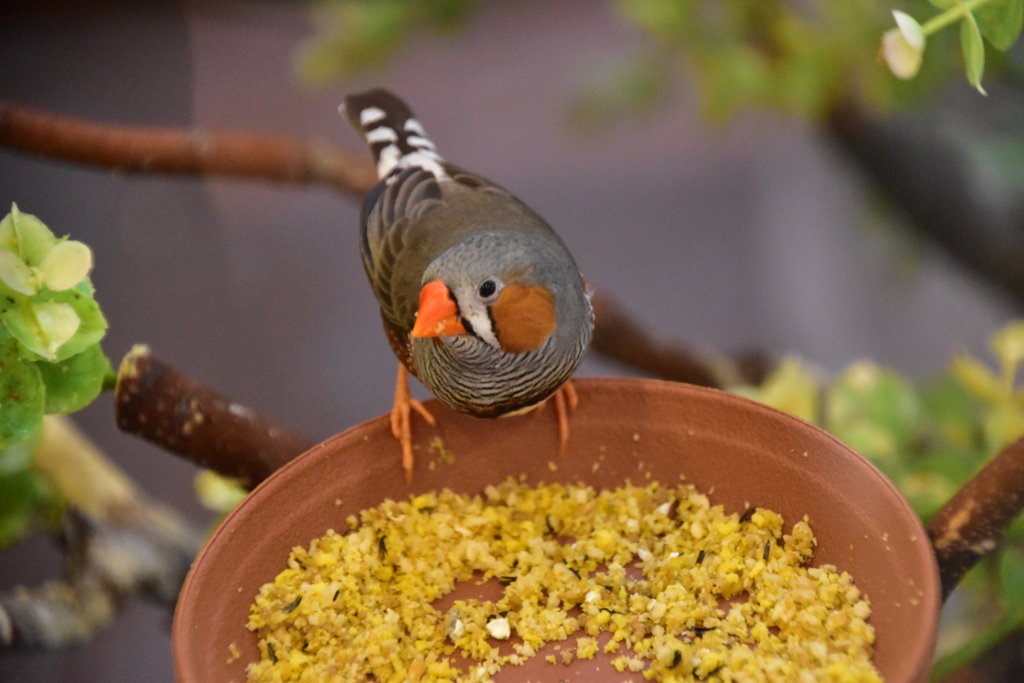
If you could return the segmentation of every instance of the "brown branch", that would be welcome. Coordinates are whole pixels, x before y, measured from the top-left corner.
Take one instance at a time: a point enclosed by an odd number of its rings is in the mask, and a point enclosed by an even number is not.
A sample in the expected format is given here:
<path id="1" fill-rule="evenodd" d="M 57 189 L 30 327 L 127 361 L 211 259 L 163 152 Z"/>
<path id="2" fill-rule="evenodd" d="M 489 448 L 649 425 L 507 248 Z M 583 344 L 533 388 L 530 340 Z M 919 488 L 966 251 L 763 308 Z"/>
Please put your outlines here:
<path id="1" fill-rule="evenodd" d="M 314 445 L 312 441 L 297 435 L 153 358 L 147 346 L 137 346 L 121 361 L 115 393 L 115 418 L 119 427 L 225 476 L 238 478 L 244 486 L 251 488 L 292 459 Z"/>
<path id="2" fill-rule="evenodd" d="M 98 582 L 90 580 L 48 581 L 37 587 L 17 587 L 8 593 L 0 594 L 0 647 L 41 647 L 54 648 L 86 642 L 113 620 L 117 606 L 117 596 Z"/>
<path id="3" fill-rule="evenodd" d="M 654 377 L 721 389 L 741 383 L 760 384 L 772 363 L 758 354 L 751 354 L 731 358 L 707 352 L 697 353 L 682 346 L 657 339 L 619 307 L 612 298 L 597 290 L 590 298 L 594 309 L 595 325 L 591 346 L 593 351 L 609 359 Z"/>
<path id="4" fill-rule="evenodd" d="M 880 193 L 891 200 L 920 231 L 954 260 L 1014 296 L 1018 303 L 1024 301 L 1024 233 L 1018 228 L 1024 221 L 1024 193 L 998 195 L 977 188 L 999 185 L 987 181 L 970 150 L 978 147 L 978 131 L 986 121 L 961 123 L 956 138 L 945 134 L 941 123 L 928 116 L 879 118 L 857 103 L 848 102 L 832 109 L 824 128 L 872 182 Z M 995 97 L 989 115 L 1011 121 L 1021 117 L 1020 98 Z"/>
<path id="5" fill-rule="evenodd" d="M 931 521 L 927 529 L 938 559 L 944 599 L 949 596 L 960 580 L 983 556 L 996 548 L 1007 526 L 1024 507 L 1024 437 L 1003 450 L 958 491 Z"/>
<path id="6" fill-rule="evenodd" d="M 70 117 L 60 116 L 0 100 L 0 146 L 50 158 L 114 169 L 141 172 L 244 177 L 291 183 L 326 183 L 347 194 L 360 198 L 377 180 L 375 170 L 366 155 L 335 147 L 264 134 L 229 131 L 220 132 L 153 127 L 126 127 L 105 125 Z"/>
<path id="7" fill-rule="evenodd" d="M 344 193 L 359 199 L 376 181 L 375 170 L 366 155 L 291 138 L 250 133 L 111 126 L 53 114 L 0 100 L 0 146 L 54 159 L 139 172 L 159 172 L 196 175 L 244 177 L 294 183 L 326 182 Z M 600 294 L 595 298 L 596 322 L 593 351 L 630 368 L 660 378 L 720 388 L 742 382 L 760 382 L 769 363 L 757 354 L 732 359 L 694 351 L 658 340 L 625 314 L 612 300 Z"/>

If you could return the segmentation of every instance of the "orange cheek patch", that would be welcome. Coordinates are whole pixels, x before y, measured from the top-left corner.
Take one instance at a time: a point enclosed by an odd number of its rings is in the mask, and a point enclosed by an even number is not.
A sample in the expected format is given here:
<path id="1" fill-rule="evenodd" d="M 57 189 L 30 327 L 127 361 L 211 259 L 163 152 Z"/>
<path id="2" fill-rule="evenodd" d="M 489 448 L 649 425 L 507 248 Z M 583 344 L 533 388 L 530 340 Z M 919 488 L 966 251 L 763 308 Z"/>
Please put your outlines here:
<path id="1" fill-rule="evenodd" d="M 537 349 L 556 329 L 554 294 L 547 287 L 540 285 L 534 286 L 511 284 L 503 289 L 490 309 L 499 343 L 503 351 L 510 353 L 523 353 Z"/>

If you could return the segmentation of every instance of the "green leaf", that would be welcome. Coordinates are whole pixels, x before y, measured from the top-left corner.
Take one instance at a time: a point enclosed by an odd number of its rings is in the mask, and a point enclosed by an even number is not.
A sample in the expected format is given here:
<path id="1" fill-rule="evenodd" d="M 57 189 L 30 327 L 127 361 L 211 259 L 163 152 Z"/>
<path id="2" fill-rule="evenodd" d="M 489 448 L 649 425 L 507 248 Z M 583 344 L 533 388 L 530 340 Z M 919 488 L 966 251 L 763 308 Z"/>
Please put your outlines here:
<path id="1" fill-rule="evenodd" d="M 963 354 L 954 356 L 951 362 L 950 371 L 952 375 L 968 389 L 972 394 L 985 403 L 998 403 L 1008 398 L 1005 386 L 995 374 L 985 365 L 972 357 Z"/>
<path id="2" fill-rule="evenodd" d="M 33 360 L 37 357 L 48 360 L 56 360 L 58 347 L 64 342 L 68 341 L 80 325 L 80 320 L 72 308 L 66 305 L 62 306 L 48 302 L 39 302 L 34 298 L 26 298 L 4 311 L 4 323 L 9 333 L 20 343 L 23 356 Z"/>
<path id="3" fill-rule="evenodd" d="M 927 523 L 958 490 L 959 486 L 956 482 L 940 473 L 932 471 L 919 471 L 902 477 L 898 483 L 900 489 L 923 522 Z"/>
<path id="4" fill-rule="evenodd" d="M 844 440 L 843 432 L 851 432 L 863 435 L 873 435 L 879 448 L 891 449 L 892 453 L 906 451 L 920 434 L 922 425 L 922 411 L 920 403 L 912 385 L 896 373 L 869 362 L 859 362 L 850 366 L 831 386 L 827 395 L 826 418 L 826 428 Z M 872 457 L 870 453 L 864 452 L 865 456 Z M 887 454 L 878 451 L 879 456 Z"/>
<path id="5" fill-rule="evenodd" d="M 45 413 L 50 414 L 58 413 L 65 414 L 79 410 L 92 402 L 102 389 L 105 377 L 114 370 L 98 343 L 88 347 L 83 351 L 61 362 L 51 362 L 41 361 L 36 363 L 46 388 Z"/>
<path id="6" fill-rule="evenodd" d="M 1006 547 L 1000 559 L 999 572 L 1000 598 L 1003 608 L 1009 615 L 1016 616 L 1017 620 L 1024 619 L 1024 555 L 1018 550 L 1011 547 Z"/>
<path id="7" fill-rule="evenodd" d="M 0 476 L 8 476 L 31 467 L 36 449 L 42 437 L 43 422 L 40 422 L 27 438 L 0 451 Z"/>
<path id="8" fill-rule="evenodd" d="M 788 357 L 757 387 L 745 387 L 737 388 L 735 393 L 739 394 L 789 413 L 813 423 L 818 423 L 819 387 L 811 373 L 795 358 Z"/>
<path id="9" fill-rule="evenodd" d="M 20 212 L 16 205 L 12 205 L 12 210 L 10 215 L 12 219 L 14 250 L 28 266 L 36 267 L 57 242 L 57 240 L 47 226 L 40 221 L 36 216 Z"/>
<path id="10" fill-rule="evenodd" d="M 983 5 L 975 10 L 975 16 L 981 33 L 999 50 L 1006 51 L 1014 44 L 1019 36 L 1024 25 L 1024 0 L 996 0 Z"/>
<path id="11" fill-rule="evenodd" d="M 992 350 L 1000 361 L 1003 374 L 1003 379 L 1011 391 L 1017 368 L 1024 359 L 1024 321 L 1012 321 L 994 334 L 991 342 Z"/>
<path id="12" fill-rule="evenodd" d="M 215 512 L 226 514 L 245 498 L 247 491 L 234 479 L 223 476 L 205 468 L 197 474 L 194 480 L 194 488 L 198 499 L 203 506 Z"/>
<path id="13" fill-rule="evenodd" d="M 73 288 L 57 292 L 43 291 L 34 298 L 46 301 L 68 304 L 77 314 L 80 320 L 80 325 L 74 336 L 58 349 L 56 361 L 63 361 L 79 353 L 100 341 L 105 334 L 108 324 L 92 294 L 93 288 L 88 279 Z"/>
<path id="14" fill-rule="evenodd" d="M 676 40 L 683 35 L 692 22 L 691 16 L 694 4 L 677 0 L 619 0 L 616 5 L 616 9 L 622 17 L 663 40 L 670 41 Z"/>
<path id="15" fill-rule="evenodd" d="M 973 14 L 968 11 L 961 22 L 961 43 L 967 78 L 970 84 L 976 88 L 982 95 L 987 94 L 980 84 L 984 69 L 984 46 L 980 30 Z"/>
<path id="16" fill-rule="evenodd" d="M 91 251 L 84 243 L 72 240 L 65 240 L 57 243 L 44 257 L 39 265 L 39 269 L 45 286 L 54 291 L 62 291 L 73 287 L 86 278 L 92 267 L 93 260 Z"/>
<path id="17" fill-rule="evenodd" d="M 74 288 L 57 292 L 44 290 L 4 312 L 4 322 L 11 335 L 16 338 L 30 357 L 34 360 L 63 361 L 99 341 L 105 334 L 107 323 L 97 303 L 91 296 L 91 283 L 87 279 Z M 53 339 L 41 325 L 38 316 L 40 311 L 53 313 L 73 311 L 79 319 L 79 323 L 72 337 L 61 344 L 56 348 L 52 348 Z M 54 308 L 48 304 L 63 304 L 70 308 Z M 58 317 L 52 321 L 55 326 L 61 322 Z"/>
<path id="18" fill-rule="evenodd" d="M 948 9 L 954 6 L 959 0 L 928 0 L 932 5 L 939 9 L 944 10 Z"/>
<path id="19" fill-rule="evenodd" d="M 17 241 L 15 232 L 13 212 L 9 212 L 0 222 L 0 250 L 2 250 L 17 254 Z"/>
<path id="20" fill-rule="evenodd" d="M 0 449 L 5 449 L 28 438 L 42 420 L 45 402 L 44 386 L 38 368 L 33 364 L 22 359 L 16 342 L 5 335 L 0 335 L 0 407 Z"/>
<path id="21" fill-rule="evenodd" d="M 32 312 L 45 343 L 48 357 L 54 357 L 58 348 L 73 337 L 80 325 L 80 319 L 75 311 L 69 304 L 49 301 L 33 301 L 31 305 Z"/>
<path id="22" fill-rule="evenodd" d="M 1024 410 L 1009 402 L 995 404 L 987 413 L 982 421 L 984 434 L 989 453 L 994 454 L 1024 435 Z"/>
<path id="23" fill-rule="evenodd" d="M 33 295 L 38 287 L 37 278 L 29 267 L 13 252 L 0 250 L 0 282 L 15 292 L 24 295 Z"/>
<path id="24" fill-rule="evenodd" d="M 0 476 L 0 549 L 9 546 L 21 538 L 30 519 L 38 497 L 39 489 L 36 481 L 37 477 L 34 471 L 28 469 L 9 476 Z"/>
<path id="25" fill-rule="evenodd" d="M 982 454 L 981 433 L 982 404 L 962 383 L 948 373 L 944 373 L 936 377 L 926 381 L 920 386 L 920 399 L 941 444 L 947 444 L 951 447 L 967 452 L 975 453 L 975 458 L 980 459 Z M 967 467 L 973 467 L 975 463 L 969 462 Z"/>
<path id="26" fill-rule="evenodd" d="M 359 0 L 345 3 L 320 4 L 315 13 L 314 22 L 318 28 L 317 36 L 301 47 L 297 57 L 297 68 L 302 77 L 312 82 L 323 82 L 373 66 L 381 66 L 397 49 L 408 32 L 415 17 L 411 0 Z"/>
<path id="27" fill-rule="evenodd" d="M 933 665 L 929 677 L 929 681 L 943 681 L 949 676 L 977 659 L 1020 627 L 1014 620 L 1005 618 L 973 634 L 968 640 L 953 651 L 939 657 Z"/>

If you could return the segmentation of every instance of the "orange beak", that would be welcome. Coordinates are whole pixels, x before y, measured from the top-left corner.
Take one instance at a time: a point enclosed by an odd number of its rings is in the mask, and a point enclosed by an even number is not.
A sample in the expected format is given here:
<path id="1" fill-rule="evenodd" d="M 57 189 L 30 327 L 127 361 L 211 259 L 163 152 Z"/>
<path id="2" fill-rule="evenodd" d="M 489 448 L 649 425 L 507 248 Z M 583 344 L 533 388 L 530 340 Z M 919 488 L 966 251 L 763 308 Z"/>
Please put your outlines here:
<path id="1" fill-rule="evenodd" d="M 424 285 L 420 291 L 419 306 L 415 324 L 411 333 L 411 337 L 433 337 L 465 334 L 466 330 L 458 316 L 458 309 L 445 283 L 439 278 Z"/>

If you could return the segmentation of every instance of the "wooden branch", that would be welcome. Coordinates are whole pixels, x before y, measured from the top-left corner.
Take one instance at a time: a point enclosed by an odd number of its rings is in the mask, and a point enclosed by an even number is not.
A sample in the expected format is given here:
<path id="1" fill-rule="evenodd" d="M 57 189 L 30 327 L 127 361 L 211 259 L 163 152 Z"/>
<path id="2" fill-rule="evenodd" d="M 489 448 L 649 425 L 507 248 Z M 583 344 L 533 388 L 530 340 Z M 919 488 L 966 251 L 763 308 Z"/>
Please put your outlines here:
<path id="1" fill-rule="evenodd" d="M 351 197 L 359 198 L 377 182 L 375 170 L 367 155 L 286 137 L 226 131 L 218 132 L 167 128 L 119 127 L 56 115 L 0 100 L 0 146 L 59 160 L 146 173 L 158 172 L 212 176 L 229 176 L 297 183 L 325 182 Z M 732 358 L 697 352 L 656 339 L 630 318 L 608 296 L 597 295 L 593 351 L 629 368 L 660 378 L 722 388 L 740 382 L 757 383 L 765 374 L 770 363 L 758 354 Z"/>
<path id="2" fill-rule="evenodd" d="M 1018 229 L 1024 220 L 1024 193 L 993 200 L 991 192 L 978 190 L 984 186 L 968 148 L 974 130 L 966 128 L 959 142 L 937 130 L 938 125 L 926 117 L 881 119 L 855 103 L 849 102 L 832 109 L 824 128 L 882 194 L 894 202 L 923 234 L 953 259 L 1015 297 L 1018 303 L 1024 300 L 1024 232 Z M 1019 98 L 1004 98 L 991 103 L 1006 121 L 1020 119 Z"/>
<path id="3" fill-rule="evenodd" d="M 594 309 L 595 325 L 591 349 L 602 356 L 653 377 L 716 388 L 730 387 L 741 383 L 758 384 L 763 380 L 772 363 L 759 354 L 742 355 L 732 358 L 708 352 L 700 353 L 656 338 L 618 306 L 610 296 L 598 290 L 593 293 L 591 300 Z"/>
<path id="4" fill-rule="evenodd" d="M 938 559 L 944 599 L 948 597 L 965 574 L 984 556 L 996 548 L 1007 526 L 1024 507 L 1024 437 L 1003 450 L 958 491 L 931 521 L 927 529 Z"/>
<path id="5" fill-rule="evenodd" d="M 202 542 L 202 535 L 171 509 L 146 498 L 66 417 L 46 415 L 42 439 L 34 455 L 33 467 L 67 504 L 62 535 L 66 552 L 65 577 L 33 587 L 17 587 L 0 595 L 0 647 L 58 647 L 87 640 L 112 620 L 120 603 L 128 596 L 141 592 L 172 605 L 190 565 Z"/>
<path id="6" fill-rule="evenodd" d="M 314 445 L 312 441 L 297 435 L 249 409 L 214 391 L 154 358 L 146 346 L 137 346 L 121 361 L 115 393 L 115 416 L 118 426 L 124 431 L 135 434 L 222 475 L 239 479 L 244 487 L 252 488 L 292 459 Z"/>
<path id="7" fill-rule="evenodd" d="M 351 196 L 360 197 L 377 182 L 376 172 L 366 155 L 335 147 L 296 140 L 288 137 L 233 131 L 209 131 L 151 127 L 125 127 L 105 125 L 70 117 L 60 116 L 0 100 L 0 146 L 55 159 L 126 171 L 194 175 L 243 177 L 290 183 L 326 183 Z"/>
<path id="8" fill-rule="evenodd" d="M 86 642 L 96 633 L 112 621 L 116 611 L 117 600 L 114 593 L 95 581 L 49 581 L 37 587 L 18 587 L 8 593 L 0 594 L 0 647 L 39 647 L 54 648 Z"/>

